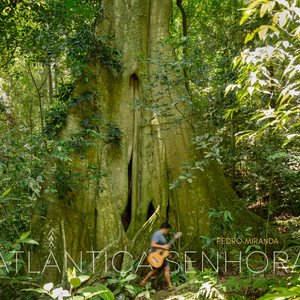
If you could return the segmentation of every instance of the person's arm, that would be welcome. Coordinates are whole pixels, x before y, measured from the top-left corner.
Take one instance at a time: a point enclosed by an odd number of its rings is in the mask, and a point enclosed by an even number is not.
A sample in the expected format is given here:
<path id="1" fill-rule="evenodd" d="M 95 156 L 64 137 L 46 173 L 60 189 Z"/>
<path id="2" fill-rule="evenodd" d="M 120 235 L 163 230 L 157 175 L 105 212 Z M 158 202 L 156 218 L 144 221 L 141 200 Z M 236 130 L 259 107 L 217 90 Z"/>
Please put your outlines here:
<path id="1" fill-rule="evenodd" d="M 168 244 L 162 245 L 160 245 L 156 243 L 153 241 L 151 243 L 151 247 L 160 249 L 169 250 L 170 246 Z"/>

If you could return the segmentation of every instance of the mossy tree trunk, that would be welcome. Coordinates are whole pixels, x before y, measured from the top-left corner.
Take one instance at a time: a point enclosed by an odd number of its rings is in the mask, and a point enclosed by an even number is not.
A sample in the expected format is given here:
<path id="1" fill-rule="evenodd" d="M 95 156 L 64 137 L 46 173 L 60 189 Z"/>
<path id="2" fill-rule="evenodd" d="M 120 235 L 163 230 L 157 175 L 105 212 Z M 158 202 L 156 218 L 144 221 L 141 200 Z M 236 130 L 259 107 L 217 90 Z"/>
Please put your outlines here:
<path id="1" fill-rule="evenodd" d="M 99 58 L 103 52 L 95 53 L 92 61 L 88 64 L 82 77 L 76 84 L 73 97 L 77 98 L 84 93 L 93 93 L 93 99 L 69 110 L 66 126 L 61 134 L 66 139 L 80 128 L 82 121 L 92 113 L 98 113 L 102 119 L 98 126 L 99 132 L 110 131 L 111 138 L 94 137 L 95 145 L 85 151 L 74 155 L 73 171 L 81 174 L 84 188 L 80 189 L 73 188 L 66 196 L 67 200 L 47 199 L 47 211 L 42 217 L 36 216 L 32 226 L 37 233 L 37 227 L 44 229 L 41 235 L 42 246 L 49 240 L 49 231 L 53 229 L 55 246 L 53 250 L 59 258 L 63 257 L 62 250 L 67 250 L 75 259 L 80 251 L 102 250 L 112 254 L 119 250 L 126 250 L 134 254 L 140 254 L 147 249 L 151 232 L 164 220 L 168 220 L 174 228 L 185 233 L 179 244 L 186 250 L 201 250 L 201 236 L 210 235 L 208 212 L 210 208 L 222 206 L 231 212 L 242 226 L 258 226 L 263 225 L 258 218 L 241 207 L 236 196 L 216 163 L 211 163 L 202 170 L 194 170 L 192 182 L 183 181 L 180 187 L 169 190 L 169 184 L 178 178 L 183 166 L 194 162 L 197 154 L 191 141 L 192 132 L 189 108 L 182 102 L 172 106 L 179 96 L 185 93 L 184 86 L 166 88 L 157 83 L 151 90 L 143 85 L 156 79 L 157 65 L 139 57 L 143 57 L 162 61 L 170 61 L 173 57 L 172 49 L 167 46 L 160 48 L 160 41 L 169 37 L 169 26 L 172 13 L 172 0 L 103 0 L 103 18 L 97 28 L 96 33 L 99 38 L 114 36 L 109 41 L 106 50 L 116 49 L 122 53 L 122 72 L 113 70 L 114 66 L 108 66 Z M 157 114 L 154 110 L 143 108 L 142 102 L 148 106 L 155 105 L 170 107 L 168 116 Z M 89 179 L 89 169 L 92 164 L 98 171 L 108 174 L 95 181 Z M 114 141 L 113 129 L 121 132 L 121 146 Z M 104 267 L 100 259 L 98 268 Z M 98 186 L 104 186 L 103 192 Z M 140 105 L 140 109 L 132 109 Z"/>

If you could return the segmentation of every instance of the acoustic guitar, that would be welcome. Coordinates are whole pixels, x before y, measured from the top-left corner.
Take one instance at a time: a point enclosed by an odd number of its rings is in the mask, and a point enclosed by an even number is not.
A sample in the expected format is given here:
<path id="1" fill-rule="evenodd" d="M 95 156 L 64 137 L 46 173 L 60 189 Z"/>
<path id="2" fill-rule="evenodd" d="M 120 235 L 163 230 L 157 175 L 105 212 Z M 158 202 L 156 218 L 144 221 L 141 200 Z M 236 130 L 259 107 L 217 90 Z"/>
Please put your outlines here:
<path id="1" fill-rule="evenodd" d="M 155 268 L 160 268 L 163 264 L 165 260 L 169 255 L 170 254 L 170 250 L 160 249 L 156 249 L 156 251 L 149 253 L 147 257 L 147 260 L 150 265 Z M 174 236 L 174 237 L 167 245 L 171 246 L 174 242 L 176 240 L 182 236 L 182 232 L 177 232 Z"/>

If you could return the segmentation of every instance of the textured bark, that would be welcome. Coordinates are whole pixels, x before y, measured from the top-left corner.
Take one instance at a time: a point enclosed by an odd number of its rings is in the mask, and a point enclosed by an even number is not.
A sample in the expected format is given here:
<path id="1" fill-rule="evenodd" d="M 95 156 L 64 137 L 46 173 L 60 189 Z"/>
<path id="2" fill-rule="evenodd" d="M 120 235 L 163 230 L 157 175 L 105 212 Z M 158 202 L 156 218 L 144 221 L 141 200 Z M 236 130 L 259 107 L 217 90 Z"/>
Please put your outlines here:
<path id="1" fill-rule="evenodd" d="M 74 171 L 78 171 L 85 177 L 88 163 L 95 163 L 102 172 L 107 172 L 108 176 L 96 183 L 87 179 L 83 181 L 88 188 L 73 191 L 68 197 L 68 204 L 54 199 L 48 201 L 48 210 L 40 220 L 38 215 L 33 223 L 43 229 L 44 235 L 41 234 L 41 243 L 45 244 L 49 230 L 53 228 L 56 238 L 55 243 L 62 246 L 54 250 L 58 257 L 63 258 L 62 250 L 66 249 L 75 259 L 80 251 L 93 250 L 102 250 L 102 259 L 106 251 L 112 254 L 119 250 L 126 250 L 136 254 L 147 250 L 151 232 L 164 220 L 168 220 L 174 228 L 185 233 L 180 242 L 181 247 L 186 250 L 201 250 L 201 236 L 210 235 L 208 214 L 209 208 L 223 206 L 232 212 L 242 226 L 262 226 L 262 223 L 258 218 L 241 207 L 235 194 L 224 177 L 220 168 L 217 164 L 212 163 L 202 171 L 195 171 L 192 183 L 184 182 L 180 188 L 169 190 L 169 184 L 177 178 L 184 165 L 193 161 L 196 153 L 191 142 L 192 132 L 190 124 L 186 121 L 180 124 L 174 120 L 188 115 L 189 111 L 183 104 L 173 108 L 169 118 L 159 116 L 152 111 L 144 109 L 132 110 L 132 102 L 138 103 L 143 100 L 151 103 L 168 104 L 184 92 L 184 87 L 172 88 L 168 91 L 157 86 L 150 91 L 142 86 L 147 78 L 153 78 L 156 73 L 156 67 L 145 60 L 137 60 L 141 54 L 152 59 L 158 59 L 163 62 L 173 58 L 173 51 L 166 46 L 161 53 L 159 46 L 160 40 L 169 37 L 169 25 L 172 12 L 172 0 L 103 0 L 104 17 L 97 29 L 97 36 L 115 35 L 110 44 L 122 53 L 123 72 L 115 75 L 95 57 L 93 62 L 88 65 L 86 73 L 94 78 L 86 82 L 84 77 L 76 83 L 74 98 L 86 91 L 92 91 L 97 95 L 93 102 L 70 110 L 66 127 L 61 134 L 66 138 L 80 126 L 80 121 L 92 109 L 103 115 L 103 124 L 115 124 L 122 132 L 122 146 L 118 147 L 101 139 L 95 139 L 97 145 L 86 152 L 82 160 L 82 153 L 74 157 Z M 97 268 L 100 273 L 104 271 L 104 262 L 99 258 Z M 100 193 L 98 188 L 100 184 L 105 186 L 105 190 Z"/>

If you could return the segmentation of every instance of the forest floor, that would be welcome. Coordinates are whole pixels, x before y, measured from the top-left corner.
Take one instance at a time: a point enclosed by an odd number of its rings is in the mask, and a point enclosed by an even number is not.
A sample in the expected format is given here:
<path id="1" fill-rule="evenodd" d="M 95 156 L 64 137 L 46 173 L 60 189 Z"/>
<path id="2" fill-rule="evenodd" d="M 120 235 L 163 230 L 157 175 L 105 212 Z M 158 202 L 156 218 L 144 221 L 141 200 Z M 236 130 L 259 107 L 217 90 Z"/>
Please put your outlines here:
<path id="1" fill-rule="evenodd" d="M 164 282 L 163 274 L 160 274 L 151 280 L 156 291 L 151 296 L 151 300 L 177 300 L 200 299 L 209 299 L 200 293 L 201 287 L 206 280 L 212 284 L 211 289 L 216 288 L 222 295 L 219 299 L 247 299 L 251 300 L 258 299 L 267 293 L 274 292 L 273 288 L 293 285 L 298 283 L 300 279 L 298 271 L 289 273 L 284 267 L 276 269 L 276 273 L 274 273 L 272 268 L 262 274 L 253 274 L 249 272 L 246 274 L 237 274 L 235 269 L 226 274 L 215 274 L 213 275 L 209 273 L 200 275 L 198 283 L 188 279 L 184 282 L 178 283 L 174 291 L 168 292 Z M 294 261 L 300 253 L 300 247 L 298 243 L 294 245 L 291 241 L 298 240 L 293 237 L 299 231 L 300 223 L 298 217 L 287 214 L 282 214 L 274 219 L 274 225 L 279 233 L 283 235 L 289 242 L 285 250 Z M 145 300 L 149 299 L 143 296 L 134 298 L 137 300 Z M 289 265 L 288 261 L 285 265 Z M 273 259 L 269 258 L 270 262 Z"/>
<path id="2" fill-rule="evenodd" d="M 207 287 L 206 291 L 202 290 L 201 294 L 201 285 L 191 282 L 187 282 L 177 286 L 173 292 L 168 292 L 166 286 L 162 285 L 156 288 L 156 293 L 151 294 L 151 298 L 147 298 L 144 296 L 137 296 L 134 300 L 145 300 L 149 299 L 154 300 L 180 300 L 223 299 L 247 299 L 251 300 L 258 299 L 271 290 L 271 286 L 280 285 L 288 279 L 288 274 L 276 274 L 278 275 L 270 274 L 264 276 L 257 276 L 257 280 L 251 281 L 251 279 L 247 280 L 242 276 L 218 276 L 218 284 Z M 221 287 L 223 283 L 227 288 L 229 280 L 236 282 L 227 292 Z"/>

